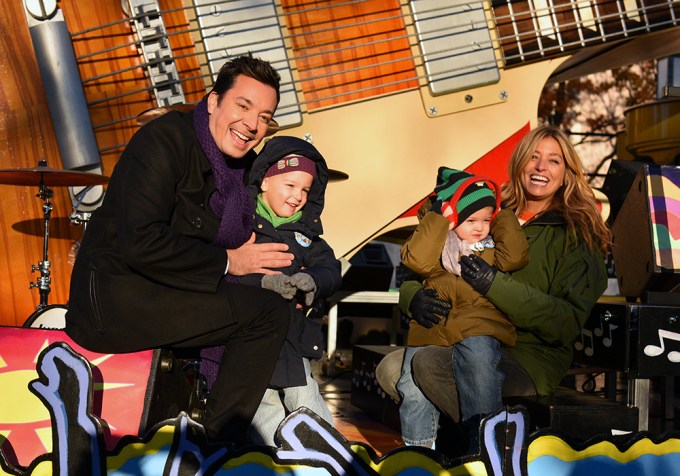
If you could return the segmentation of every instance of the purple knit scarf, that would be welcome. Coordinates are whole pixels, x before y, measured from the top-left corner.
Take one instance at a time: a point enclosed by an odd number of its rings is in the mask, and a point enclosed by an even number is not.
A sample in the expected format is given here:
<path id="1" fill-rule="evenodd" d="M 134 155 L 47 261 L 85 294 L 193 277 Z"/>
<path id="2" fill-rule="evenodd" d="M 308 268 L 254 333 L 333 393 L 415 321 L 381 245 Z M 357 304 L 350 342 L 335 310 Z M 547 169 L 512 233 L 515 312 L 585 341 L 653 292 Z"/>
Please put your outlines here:
<path id="1" fill-rule="evenodd" d="M 254 210 L 244 184 L 244 173 L 249 162 L 248 158 L 238 159 L 230 159 L 219 150 L 209 128 L 209 116 L 206 97 L 195 107 L 194 125 L 200 146 L 210 162 L 214 177 L 217 190 L 210 196 L 210 204 L 212 211 L 221 217 L 221 222 L 213 243 L 226 249 L 236 249 L 248 240 L 252 232 L 252 219 Z"/>
<path id="2" fill-rule="evenodd" d="M 254 211 L 244 184 L 244 174 L 249 161 L 247 158 L 230 160 L 218 149 L 209 127 L 209 116 L 206 97 L 195 107 L 194 125 L 200 146 L 210 162 L 215 180 L 216 190 L 210 197 L 210 206 L 213 212 L 221 217 L 221 222 L 213 243 L 226 249 L 236 249 L 248 240 L 252 232 L 252 218 Z M 224 349 L 223 345 L 201 349 L 201 356 L 200 371 L 206 378 L 208 389 L 212 387 L 217 376 Z M 236 282 L 238 278 L 226 274 L 225 279 L 230 282 Z"/>

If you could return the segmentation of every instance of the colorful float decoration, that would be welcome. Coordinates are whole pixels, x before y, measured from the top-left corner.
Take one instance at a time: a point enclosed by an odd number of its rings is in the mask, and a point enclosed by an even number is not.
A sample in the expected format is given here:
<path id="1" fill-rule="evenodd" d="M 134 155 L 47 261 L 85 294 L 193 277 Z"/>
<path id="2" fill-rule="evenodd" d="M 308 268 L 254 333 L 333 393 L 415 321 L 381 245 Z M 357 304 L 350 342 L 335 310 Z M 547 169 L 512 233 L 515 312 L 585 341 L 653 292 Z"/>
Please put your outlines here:
<path id="1" fill-rule="evenodd" d="M 480 430 L 481 451 L 479 455 L 451 460 L 437 452 L 421 448 L 399 447 L 381 457 L 367 444 L 350 442 L 311 411 L 302 409 L 290 414 L 282 423 L 277 434 L 279 447 L 233 447 L 209 445 L 201 425 L 182 412 L 175 418 L 157 424 L 141 437 L 136 436 L 141 407 L 135 403 L 143 401 L 147 375 L 138 369 L 151 358 L 148 352 L 120 355 L 104 355 L 83 351 L 60 331 L 42 329 L 6 328 L 0 336 L 2 349 L 14 351 L 0 354 L 0 378 L 4 403 L 0 412 L 0 474 L 5 475 L 219 475 L 377 475 L 565 475 L 583 474 L 614 475 L 676 475 L 680 466 L 680 433 L 669 434 L 653 439 L 642 432 L 620 436 L 598 436 L 579 446 L 552 431 L 543 430 L 527 436 L 528 420 L 523 407 L 507 407 L 485 419 Z M 24 352 L 16 352 L 19 341 Z"/>

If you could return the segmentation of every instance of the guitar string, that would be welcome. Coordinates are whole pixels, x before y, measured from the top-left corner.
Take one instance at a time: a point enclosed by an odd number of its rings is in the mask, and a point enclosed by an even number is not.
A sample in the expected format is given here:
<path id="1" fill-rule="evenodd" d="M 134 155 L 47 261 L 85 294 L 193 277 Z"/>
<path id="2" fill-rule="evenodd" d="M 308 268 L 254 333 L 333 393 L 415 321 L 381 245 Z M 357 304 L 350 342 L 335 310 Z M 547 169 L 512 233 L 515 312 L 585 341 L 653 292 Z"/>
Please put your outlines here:
<path id="1" fill-rule="evenodd" d="M 207 54 L 214 53 L 224 48 L 220 48 L 197 53 L 170 56 L 161 60 L 142 63 L 138 65 L 92 77 L 83 79 L 83 84 L 126 72 L 162 63 L 166 63 L 170 60 L 176 60 L 194 57 L 203 57 Z M 442 53 L 446 53 L 451 56 L 456 54 L 461 50 L 465 51 L 466 47 L 453 47 L 448 49 L 429 52 L 425 55 L 413 55 L 371 64 L 366 66 L 349 69 L 343 69 L 342 73 L 353 72 L 369 68 L 373 68 L 410 60 L 423 60 L 426 56 L 434 57 Z M 407 34 L 376 41 L 334 49 L 306 55 L 304 54 L 295 56 L 296 61 L 318 55 L 327 55 L 349 50 L 370 46 L 375 46 L 385 42 L 392 42 L 417 36 Z M 563 51 L 565 47 L 582 45 L 583 41 L 579 40 L 573 42 L 563 43 L 558 46 L 545 48 L 539 52 L 533 52 L 534 56 L 542 57 L 554 51 Z M 478 48 L 483 48 L 487 45 L 493 45 L 499 42 L 502 44 L 506 40 L 524 36 L 520 34 L 497 38 L 485 44 L 479 44 Z M 332 72 L 303 79 L 305 81 L 310 81 L 339 74 L 338 72 Z M 308 68 L 291 67 L 291 70 L 301 72 L 319 68 L 313 66 Z M 457 73 L 463 69 L 458 68 L 440 72 L 439 75 Z M 336 62 L 334 63 L 325 63 L 322 67 L 340 67 L 344 62 Z M 505 59 L 509 63 L 523 55 L 506 55 Z M 629 33 L 648 29 L 644 26 L 628 29 Z M 245 43 L 235 46 L 240 48 L 251 45 L 256 46 L 261 42 Z M 562 27 L 579 26 L 584 22 L 565 23 Z M 212 75 L 205 74 L 197 77 L 186 78 L 189 80 L 202 79 Z M 669 20 L 656 25 L 671 24 L 673 20 Z M 623 33 L 619 32 L 609 36 L 612 37 L 619 36 Z M 353 58 L 347 61 L 354 61 L 366 58 Z M 299 48 L 298 52 L 307 50 L 310 48 Z M 208 65 L 205 63 L 199 63 L 200 68 Z M 600 38 L 590 38 L 589 41 L 596 41 Z M 392 50 L 388 54 L 393 54 L 399 50 Z M 423 79 L 423 77 L 413 77 L 413 79 Z M 535 32 L 526 32 L 532 36 Z M 489 63 L 489 67 L 495 66 Z M 140 92 L 136 90 L 132 94 Z M 494 46 L 494 50 L 499 49 Z M 372 78 L 363 78 L 367 80 Z"/>
<path id="2" fill-rule="evenodd" d="M 271 19 L 276 21 L 275 26 L 279 26 L 278 19 L 281 17 L 305 14 L 324 9 L 333 9 L 342 6 L 367 2 L 373 0 L 356 0 L 339 4 L 335 4 L 325 7 L 320 7 L 275 15 L 262 16 L 257 18 L 258 21 Z M 121 24 L 128 24 L 132 21 L 144 19 L 150 16 L 147 14 L 130 17 L 124 20 L 121 20 L 71 34 L 72 39 L 73 39 L 87 32 L 90 32 Z M 130 42 L 102 50 L 88 53 L 76 59 L 79 59 L 106 53 L 120 48 L 139 45 L 141 41 L 132 41 Z M 204 29 L 200 27 L 158 35 L 150 35 L 148 39 L 159 39 L 171 36 L 199 32 L 199 33 Z M 237 21 L 211 25 L 209 29 L 238 25 L 243 22 L 239 20 Z M 196 10 L 205 6 L 205 4 L 200 6 L 192 6 L 169 10 L 173 12 L 177 10 Z M 208 16 L 212 15 L 210 12 L 205 14 L 198 14 L 197 17 Z M 159 10 L 153 14 L 163 14 L 166 10 Z M 220 4 L 225 2 L 214 2 L 206 5 Z M 257 5 L 245 9 L 251 9 L 261 7 Z M 374 14 L 379 13 L 382 11 L 374 11 L 367 14 Z M 295 37 L 283 37 L 283 39 L 292 39 Z M 396 10 L 398 8 L 393 8 L 386 11 Z"/>
<path id="3" fill-rule="evenodd" d="M 170 56 L 161 60 L 147 62 L 127 68 L 84 79 L 81 81 L 85 83 L 101 79 L 137 69 L 155 65 L 161 63 L 166 63 L 170 60 L 176 60 L 194 57 L 199 57 L 222 50 L 221 48 L 197 53 Z M 399 36 L 365 43 L 306 55 L 295 55 L 296 61 L 318 55 L 326 55 L 360 47 L 375 46 L 385 42 L 391 42 L 409 38 L 415 35 L 401 35 Z M 567 47 L 583 45 L 584 41 L 579 40 L 567 43 L 562 43 L 558 46 L 545 48 L 540 52 L 534 52 L 534 54 L 544 56 L 552 51 L 563 50 Z M 409 60 L 423 59 L 425 54 L 403 57 L 382 63 L 373 63 L 369 66 L 356 68 L 354 70 L 385 65 L 392 63 Z M 442 53 L 454 54 L 465 47 L 453 47 L 442 50 L 429 52 L 427 56 L 435 56 Z M 501 37 L 488 43 L 490 45 L 496 42 L 503 42 L 510 38 L 515 39 L 515 36 Z M 337 73 L 330 73 L 305 79 L 310 81 L 332 75 Z M 628 29 L 629 34 L 648 28 L 645 26 Z M 305 68 L 296 68 L 292 67 L 291 70 L 296 70 L 300 72 L 315 69 L 315 67 Z M 515 59 L 520 55 L 506 55 L 505 59 L 509 62 Z M 339 66 L 343 63 L 325 63 L 323 67 Z M 244 43 L 236 46 L 241 47 L 261 44 L 257 43 Z M 562 26 L 566 27 L 577 25 L 579 23 L 567 23 Z M 672 19 L 656 25 L 672 24 Z M 441 73 L 454 73 L 458 70 L 449 70 Z M 623 33 L 619 32 L 616 34 L 612 34 L 611 37 L 619 36 Z M 296 51 L 303 51 L 310 48 L 301 48 Z M 206 66 L 206 63 L 199 63 L 199 66 Z M 592 38 L 587 41 L 594 41 L 598 38 Z M 485 44 L 479 44 L 480 49 Z M 356 57 L 350 61 L 357 61 Z M 389 53 L 395 53 L 395 49 Z M 342 70 L 346 72 L 353 70 Z"/>
<path id="4" fill-rule="evenodd" d="M 370 65 L 369 67 L 374 68 L 377 66 L 392 63 L 398 62 L 402 62 L 408 60 L 417 58 L 422 59 L 423 55 L 401 58 L 387 62 L 375 64 Z M 358 45 L 357 47 L 365 46 L 368 44 L 376 44 L 387 41 L 395 41 L 399 39 L 406 38 L 410 37 L 415 35 L 402 35 L 399 37 L 394 38 L 389 38 L 385 40 L 380 40 L 377 42 L 366 43 L 362 45 Z M 126 95 L 135 94 L 139 92 L 147 92 L 155 88 L 150 87 L 148 88 L 143 88 L 121 95 L 113 97 L 106 99 L 109 100 L 116 99 Z M 184 82 L 197 79 L 204 79 L 212 75 L 206 74 L 204 75 L 196 76 L 189 78 L 184 78 L 179 82 Z M 395 84 L 394 81 L 393 83 L 381 84 L 382 85 L 366 88 L 363 90 L 367 90 L 379 88 L 384 88 Z M 570 26 L 574 25 L 582 26 L 586 23 L 594 23 L 592 22 L 585 22 L 581 21 L 559 26 Z M 422 76 L 415 76 L 399 82 L 419 80 L 422 79 L 427 79 Z M 197 56 L 201 56 L 205 54 L 204 52 L 200 54 L 192 54 L 177 56 L 176 59 L 187 57 Z M 508 38 L 515 39 L 516 35 L 507 37 L 496 39 L 492 41 L 492 43 L 501 42 Z M 500 16 L 495 19 L 506 18 L 513 18 L 515 19 L 522 15 L 513 14 L 507 17 Z M 317 54 L 328 54 L 332 52 L 336 52 L 341 50 L 335 49 L 330 52 L 328 51 L 312 54 L 306 56 L 313 56 Z M 600 22 L 604 18 L 610 17 L 615 19 L 619 17 L 619 14 L 614 14 L 600 18 Z M 651 7 L 647 7 L 647 10 L 650 10 L 654 8 L 660 8 L 664 7 L 664 10 L 666 5 L 655 5 Z M 336 95 L 341 97 L 358 92 L 355 90 L 347 93 L 343 93 Z M 121 71 L 127 71 L 141 67 L 146 66 L 143 64 L 137 67 L 127 68 Z M 322 101 L 328 98 L 318 98 L 318 99 L 307 101 L 305 102 L 313 102 Z M 118 123 L 118 121 L 114 121 L 106 124 L 100 125 L 98 127 L 103 127 L 107 125 Z M 318 76 L 310 78 L 305 78 L 304 81 L 311 81 L 318 78 Z M 136 118 L 137 116 L 132 117 L 123 119 L 125 121 Z M 290 35 L 289 38 L 294 38 L 302 35 Z M 571 44 L 577 45 L 581 43 L 580 41 L 576 41 Z M 347 25 L 353 28 L 359 24 Z M 324 76 L 330 76 L 336 73 L 325 74 Z M 114 72 L 109 74 L 120 74 L 120 71 L 118 72 Z M 362 78 L 363 82 L 371 78 Z M 169 11 L 176 11 L 181 9 L 174 9 L 172 10 L 166 10 Z M 332 87 L 336 87 L 343 86 L 337 84 Z M 322 88 L 315 92 L 317 92 L 328 88 Z M 337 30 L 337 28 L 332 28 L 334 29 L 329 29 L 330 31 Z M 300 14 L 299 11 L 290 14 Z M 644 26 L 637 28 L 639 29 L 643 29 L 646 27 Z M 385 21 L 385 18 L 377 20 L 380 21 Z M 338 66 L 342 63 L 336 63 L 335 66 Z M 438 52 L 434 52 L 428 54 L 432 55 Z M 363 68 L 355 68 L 355 70 L 359 70 Z M 317 31 L 311 33 L 316 34 L 319 32 Z M 149 65 L 154 63 L 148 63 L 145 65 Z M 308 48 L 302 48 L 303 51 Z M 563 44 L 561 48 L 565 48 Z M 304 71 L 304 69 L 300 69 L 300 71 Z M 551 7 L 546 10 L 551 10 Z M 347 73 L 347 70 L 342 71 Z M 296 81 L 297 83 L 302 82 L 300 81 Z M 308 94 L 312 91 L 307 91 Z M 128 23 L 128 20 L 124 21 Z M 409 24 L 405 26 L 411 26 Z M 94 31 L 92 29 L 88 31 Z M 353 3 L 358 3 L 356 2 L 350 2 Z M 347 83 L 352 84 L 353 82 Z M 486 20 L 484 23 L 486 24 Z M 367 22 L 363 22 L 364 24 Z"/>
<path id="5" fill-rule="evenodd" d="M 100 127 L 104 127 L 106 125 L 114 125 L 119 124 L 125 122 L 137 120 L 139 118 L 139 114 L 134 116 L 132 116 L 118 120 L 112 121 L 104 125 L 100 125 Z M 101 153 L 102 152 L 117 150 L 125 146 L 125 143 L 118 144 L 100 149 Z M 350 93 L 341 93 L 332 96 L 328 96 L 319 100 L 321 100 L 336 97 L 345 97 Z M 384 87 L 384 85 L 365 88 L 361 90 L 366 91 L 379 88 Z M 148 92 L 154 88 L 151 87 L 138 90 Z M 357 93 L 360 90 L 355 90 L 351 92 Z M 402 92 L 408 90 L 415 88 L 410 88 L 408 89 L 402 90 Z M 398 83 L 394 81 L 390 84 L 395 84 Z M 408 81 L 404 80 L 400 82 Z"/>
<path id="6" fill-rule="evenodd" d="M 569 8 L 571 4 L 558 7 L 549 7 L 542 9 L 536 9 L 515 14 L 495 16 L 493 18 L 497 24 L 504 20 L 521 21 L 548 16 L 559 13 L 564 9 L 568 9 L 572 12 L 577 11 L 577 8 Z M 354 27 L 368 26 L 373 23 L 396 19 L 409 20 L 413 17 L 411 13 L 398 15 L 344 25 L 337 27 L 291 35 L 281 35 L 280 40 L 293 40 L 325 32 L 331 32 Z M 616 0 L 609 2 L 605 2 L 599 5 L 614 5 L 618 9 L 614 13 L 598 16 L 598 20 L 583 20 L 557 25 L 559 30 L 562 26 L 583 28 L 592 23 L 603 23 L 610 20 L 624 20 L 624 15 L 630 11 L 622 11 Z M 159 35 L 150 35 L 145 41 L 162 39 L 173 36 L 193 33 L 239 25 L 242 21 L 218 23 L 205 28 L 200 27 L 170 32 Z M 133 46 L 138 46 L 144 42 L 138 40 L 125 43 L 109 48 L 87 53 L 77 57 L 78 61 L 93 56 L 109 53 L 113 50 Z M 673 0 L 666 3 L 643 7 L 633 11 L 646 13 L 650 11 L 662 9 L 665 11 L 667 6 L 671 11 L 674 4 L 680 6 L 680 2 Z M 308 12 L 307 9 L 293 12 L 267 16 L 257 18 L 258 21 L 273 19 L 277 22 L 267 26 L 280 26 L 278 21 L 280 17 L 285 16 L 301 15 Z M 70 34 L 74 41 L 87 41 L 76 39 L 84 33 L 94 31 L 113 25 L 131 22 L 127 19 L 94 28 Z M 482 21 L 469 23 L 459 28 L 476 29 L 486 26 L 488 21 L 485 17 Z M 430 13 L 438 13 L 451 8 L 442 8 L 418 12 L 418 16 Z M 318 25 L 331 23 L 352 18 L 354 17 L 336 18 L 317 23 Z M 451 26 L 428 31 L 428 34 L 452 31 Z M 385 10 L 378 10 L 364 13 L 363 16 L 371 15 L 384 12 L 397 10 L 397 7 Z M 500 38 L 501 41 L 512 39 L 521 39 L 522 34 Z M 184 8 L 161 11 L 158 12 L 173 12 L 178 10 L 193 9 L 199 7 L 182 7 Z M 578 7 L 582 3 L 590 6 L 590 2 L 581 1 L 572 3 Z M 405 21 L 404 27 L 415 26 L 411 21 Z M 325 9 L 336 8 L 336 4 L 328 7 L 321 7 Z M 149 16 L 145 15 L 132 18 L 141 19 Z M 362 0 L 348 3 L 358 3 L 371 0 Z M 536 30 L 525 32 L 534 35 Z M 302 27 L 296 26 L 288 29 L 296 29 Z M 417 36 L 416 34 L 407 37 Z"/>
<path id="7" fill-rule="evenodd" d="M 328 9 L 337 9 L 344 6 L 368 3 L 375 0 L 357 0 L 341 3 L 335 3 L 331 5 L 304 9 L 287 12 L 283 12 L 273 16 L 258 17 L 260 19 L 277 18 L 305 14 Z M 615 6 L 619 16 L 623 19 L 624 14 L 634 11 L 646 11 L 657 6 L 662 7 L 668 6 L 671 13 L 674 17 L 673 5 L 678 3 L 672 0 L 668 0 L 650 7 L 644 6 L 635 10 L 622 10 L 618 0 L 610 0 L 595 4 L 595 6 L 610 5 Z M 141 14 L 71 33 L 72 38 L 120 24 L 127 24 L 131 21 L 140 20 L 148 17 L 148 14 Z M 167 14 L 189 10 L 195 10 L 212 6 L 222 6 L 226 3 L 238 2 L 242 0 L 222 0 L 198 5 L 192 5 L 168 9 L 161 9 L 153 13 Z M 593 3 L 589 0 L 576 0 L 568 3 L 555 6 L 550 6 L 545 9 L 551 12 L 567 9 L 573 11 L 579 11 L 581 6 L 592 7 Z M 435 13 L 452 8 L 457 6 L 448 6 L 441 8 L 426 9 L 416 13 L 420 15 L 431 13 Z M 264 7 L 269 5 L 256 5 L 238 9 L 243 10 Z M 513 19 L 514 15 L 495 17 L 499 19 Z M 530 11 L 541 15 L 544 9 L 535 9 Z M 405 5 L 401 5 L 388 9 L 389 11 L 401 9 Z M 413 16 L 412 13 L 402 14 L 404 18 Z M 364 12 L 363 15 L 373 14 L 380 11 Z M 505 6 L 497 3 L 492 9 Z M 211 11 L 202 16 L 214 15 Z M 231 23 L 215 25 L 218 26 L 227 26 Z M 507 1 L 508 6 L 512 5 L 511 1 Z"/>
<path id="8" fill-rule="evenodd" d="M 150 15 L 146 14 L 142 14 L 130 16 L 124 19 L 118 20 L 71 33 L 72 37 L 77 36 L 122 24 L 129 24 L 129 22 L 146 18 Z M 356 0 L 340 3 L 335 3 L 331 5 L 298 10 L 292 13 L 282 13 L 273 17 L 296 15 L 311 13 L 317 11 L 370 2 L 375 0 Z M 202 8 L 214 6 L 221 6 L 227 3 L 235 3 L 243 1 L 241 0 L 220 0 L 212 2 L 206 3 L 199 5 L 192 5 L 169 9 L 162 9 L 153 12 L 158 14 L 174 13 L 179 11 L 196 10 Z M 239 10 L 245 10 L 269 5 L 255 5 L 243 8 L 242 6 Z M 206 16 L 215 14 L 211 12 L 203 15 Z"/>

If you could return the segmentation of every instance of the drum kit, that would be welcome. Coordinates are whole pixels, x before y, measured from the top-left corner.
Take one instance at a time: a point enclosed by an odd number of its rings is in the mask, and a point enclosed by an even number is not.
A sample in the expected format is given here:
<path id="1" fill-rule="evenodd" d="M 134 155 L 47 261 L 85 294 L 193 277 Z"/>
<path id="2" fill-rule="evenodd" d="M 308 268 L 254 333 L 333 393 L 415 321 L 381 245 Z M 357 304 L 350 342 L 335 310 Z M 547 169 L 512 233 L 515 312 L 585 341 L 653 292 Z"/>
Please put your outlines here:
<path id="1" fill-rule="evenodd" d="M 40 302 L 35 311 L 23 325 L 27 327 L 40 327 L 63 328 L 63 321 L 66 307 L 62 305 L 48 305 L 48 297 L 51 290 L 50 264 L 48 251 L 49 239 L 49 227 L 53 206 L 51 202 L 53 195 L 52 187 L 62 186 L 71 187 L 86 187 L 105 184 L 110 179 L 105 176 L 93 173 L 73 170 L 57 169 L 48 167 L 46 161 L 41 160 L 36 168 L 0 169 L 0 184 L 39 187 L 39 193 L 35 196 L 43 200 L 43 257 L 37 266 L 32 264 L 32 271 L 40 271 L 40 276 L 35 282 L 31 282 L 29 288 L 39 288 Z M 89 217 L 73 213 L 70 218 L 72 223 L 77 225 L 85 223 Z"/>
<path id="2" fill-rule="evenodd" d="M 57 169 L 48 167 L 46 161 L 41 160 L 36 168 L 0 169 L 0 185 L 39 186 L 39 192 L 36 196 L 43 201 L 43 257 L 37 266 L 32 264 L 32 271 L 40 271 L 40 276 L 36 281 L 30 283 L 30 288 L 39 288 L 40 301 L 35 311 L 23 325 L 27 327 L 40 327 L 63 328 L 66 306 L 58 304 L 48 305 L 48 298 L 51 288 L 50 265 L 48 252 L 49 236 L 49 226 L 53 206 L 50 200 L 54 194 L 51 188 L 56 186 L 77 187 L 89 187 L 106 184 L 110 178 L 95 173 L 73 170 Z M 172 110 L 177 110 L 185 112 L 194 108 L 194 104 L 179 104 L 175 105 L 150 109 L 139 114 L 137 118 L 138 125 L 142 125 Z M 68 218 L 72 225 L 86 225 L 90 214 L 74 211 Z M 350 176 L 340 171 L 329 169 L 329 182 L 346 181 Z M 279 131 L 280 127 L 276 121 L 272 120 L 267 132 L 266 136 L 270 136 Z"/>

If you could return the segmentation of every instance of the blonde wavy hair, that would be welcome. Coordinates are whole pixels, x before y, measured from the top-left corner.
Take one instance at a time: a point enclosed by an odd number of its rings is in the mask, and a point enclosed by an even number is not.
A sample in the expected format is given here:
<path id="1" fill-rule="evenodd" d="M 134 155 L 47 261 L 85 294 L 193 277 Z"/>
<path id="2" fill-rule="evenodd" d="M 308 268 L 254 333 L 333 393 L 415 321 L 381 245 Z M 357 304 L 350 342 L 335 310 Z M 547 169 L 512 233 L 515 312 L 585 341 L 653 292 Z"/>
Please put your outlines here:
<path id="1" fill-rule="evenodd" d="M 603 220 L 593 192 L 587 181 L 587 178 L 580 159 L 574 147 L 567 136 L 560 130 L 552 126 L 542 125 L 529 132 L 520 142 L 513 153 L 509 165 L 508 174 L 511 180 L 502 186 L 502 199 L 505 205 L 514 210 L 518 217 L 528 204 L 522 184 L 522 175 L 524 168 L 543 139 L 550 137 L 557 141 L 562 151 L 566 166 L 564 184 L 556 191 L 549 209 L 560 211 L 565 218 L 569 229 L 574 231 L 575 237 L 584 241 L 591 251 L 597 249 L 605 255 L 611 242 L 611 234 Z"/>

